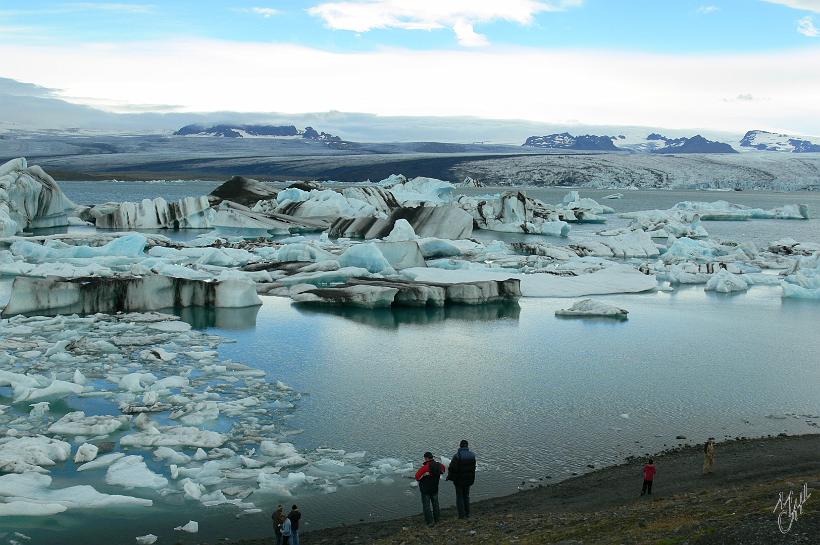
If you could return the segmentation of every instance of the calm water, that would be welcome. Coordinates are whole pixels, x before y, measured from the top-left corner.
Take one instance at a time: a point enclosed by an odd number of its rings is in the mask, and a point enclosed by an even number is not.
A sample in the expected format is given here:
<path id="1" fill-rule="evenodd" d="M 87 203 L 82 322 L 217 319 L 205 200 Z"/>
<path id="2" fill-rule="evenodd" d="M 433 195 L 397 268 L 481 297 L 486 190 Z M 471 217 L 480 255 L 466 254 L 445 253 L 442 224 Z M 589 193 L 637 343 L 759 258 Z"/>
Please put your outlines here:
<path id="1" fill-rule="evenodd" d="M 517 305 L 419 310 L 308 309 L 291 305 L 289 300 L 267 297 L 262 308 L 224 312 L 189 310 L 182 316 L 195 326 L 237 341 L 221 347 L 222 356 L 263 368 L 270 375 L 306 392 L 289 424 L 302 432 L 291 438 L 300 450 L 328 446 L 417 461 L 425 450 L 450 456 L 461 438 L 469 439 L 482 465 L 474 493 L 476 499 L 514 492 L 523 481 L 551 482 L 596 467 L 678 444 L 677 434 L 697 443 L 707 438 L 817 432 L 820 412 L 820 338 L 816 333 L 820 315 L 818 302 L 783 301 L 777 288 L 757 287 L 741 295 L 719 296 L 693 286 L 668 293 L 599 297 L 601 301 L 629 309 L 629 321 L 558 319 L 553 313 L 572 301 L 553 299 L 524 299 Z M 236 520 L 234 508 L 205 510 L 187 505 L 168 505 L 148 521 L 137 511 L 106 514 L 111 542 L 132 542 L 133 536 L 154 532 L 162 541 L 196 542 L 200 540 L 161 531 L 191 519 L 200 521 L 200 539 L 265 535 L 269 530 L 268 513 Z M 292 499 L 302 506 L 307 529 L 371 519 L 389 518 L 419 511 L 417 491 L 399 478 L 394 484 L 344 488 L 330 495 L 303 495 Z M 626 192 L 623 200 L 601 201 L 620 210 L 666 208 L 681 200 L 726 200 L 765 208 L 806 201 L 817 213 L 820 195 L 683 192 Z M 820 242 L 818 220 L 793 221 L 707 222 L 707 230 L 722 237 L 768 241 L 784 236 Z M 95 514 L 71 511 L 72 516 L 52 519 L 77 543 L 100 535 L 91 523 Z M 549 202 L 559 202 L 565 190 L 538 190 L 530 193 Z M 443 486 L 443 503 L 453 504 L 452 490 Z M 63 183 L 66 193 L 81 202 L 73 191 L 81 186 Z M 185 184 L 152 184 L 146 191 L 175 187 Z M 29 535 L 55 535 L 30 526 Z M 581 192 L 596 199 L 612 192 Z M 576 229 L 600 230 L 601 225 Z"/>

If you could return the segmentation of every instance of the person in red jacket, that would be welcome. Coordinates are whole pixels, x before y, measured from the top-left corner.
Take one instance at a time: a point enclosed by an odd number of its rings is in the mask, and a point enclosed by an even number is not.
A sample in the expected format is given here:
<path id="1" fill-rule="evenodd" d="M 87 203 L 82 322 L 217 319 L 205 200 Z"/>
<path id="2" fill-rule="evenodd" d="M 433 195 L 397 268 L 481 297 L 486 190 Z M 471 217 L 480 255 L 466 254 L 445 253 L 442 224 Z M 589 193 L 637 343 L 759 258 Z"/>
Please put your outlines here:
<path id="1" fill-rule="evenodd" d="M 438 496 L 438 491 L 440 478 L 446 471 L 446 467 L 439 462 L 435 461 L 431 452 L 424 452 L 424 463 L 416 473 L 415 477 L 418 484 L 421 495 L 422 504 L 425 520 L 428 526 L 432 526 L 439 521 L 440 515 Z"/>
<path id="2" fill-rule="evenodd" d="M 648 493 L 650 496 L 652 493 L 652 488 L 654 477 L 656 472 L 656 468 L 654 464 L 652 459 L 650 459 L 643 469 L 644 480 L 642 488 L 641 495 L 642 496 Z"/>

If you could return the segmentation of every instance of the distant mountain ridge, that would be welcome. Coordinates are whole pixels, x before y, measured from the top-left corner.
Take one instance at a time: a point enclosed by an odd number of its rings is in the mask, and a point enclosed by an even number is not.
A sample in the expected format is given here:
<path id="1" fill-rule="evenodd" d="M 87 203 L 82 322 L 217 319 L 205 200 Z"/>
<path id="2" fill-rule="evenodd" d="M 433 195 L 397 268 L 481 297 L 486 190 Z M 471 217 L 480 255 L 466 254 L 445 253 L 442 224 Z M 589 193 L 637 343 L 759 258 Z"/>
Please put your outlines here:
<path id="1" fill-rule="evenodd" d="M 545 149 L 559 149 L 593 151 L 624 151 L 615 146 L 612 141 L 615 137 L 591 135 L 572 136 L 569 132 L 565 132 L 541 136 L 531 136 L 527 138 L 523 146 L 540 148 Z"/>
<path id="2" fill-rule="evenodd" d="M 182 127 L 173 133 L 176 136 L 203 136 L 233 138 L 296 138 L 301 137 L 302 139 L 326 143 L 335 147 L 344 147 L 347 143 L 340 137 L 324 132 L 320 132 L 309 126 L 304 129 L 299 129 L 294 125 L 237 124 L 220 124 L 209 126 L 201 124 L 190 124 Z"/>
<path id="3" fill-rule="evenodd" d="M 650 133 L 643 142 L 627 144 L 623 147 L 616 146 L 612 141 L 625 140 L 625 136 L 604 136 L 590 135 L 574 136 L 569 133 L 565 132 L 540 136 L 529 136 L 522 146 L 546 149 L 558 149 L 596 151 L 625 151 L 659 153 L 663 154 L 682 153 L 738 153 L 730 144 L 709 140 L 700 135 L 689 137 L 670 138 L 658 133 Z"/>
<path id="4" fill-rule="evenodd" d="M 647 140 L 658 140 L 662 141 L 667 145 L 651 150 L 652 153 L 666 154 L 685 153 L 739 153 L 731 145 L 721 142 L 709 140 L 700 135 L 696 135 L 690 138 L 684 137 L 673 139 L 668 138 L 656 133 L 647 136 Z"/>
<path id="5" fill-rule="evenodd" d="M 820 152 L 820 145 L 814 143 L 809 140 L 772 132 L 760 130 L 752 130 L 747 132 L 741 140 L 740 146 L 754 149 L 762 151 L 767 151 L 801 153 L 815 153 Z"/>

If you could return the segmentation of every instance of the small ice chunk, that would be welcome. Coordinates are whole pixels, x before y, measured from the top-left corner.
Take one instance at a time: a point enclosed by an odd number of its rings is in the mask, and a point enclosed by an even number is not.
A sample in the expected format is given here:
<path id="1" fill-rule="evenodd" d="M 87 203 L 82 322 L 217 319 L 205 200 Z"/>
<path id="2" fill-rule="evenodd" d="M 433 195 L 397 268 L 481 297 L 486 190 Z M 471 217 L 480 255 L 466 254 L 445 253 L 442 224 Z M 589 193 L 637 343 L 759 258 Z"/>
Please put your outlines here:
<path id="1" fill-rule="evenodd" d="M 170 321 L 162 321 L 148 324 L 148 328 L 164 332 L 186 332 L 191 330 L 191 325 L 186 322 L 179 320 L 174 320 Z"/>
<path id="2" fill-rule="evenodd" d="M 49 410 L 50 406 L 49 402 L 40 402 L 31 405 L 31 410 L 29 414 L 30 418 L 40 418 L 44 416 Z"/>
<path id="3" fill-rule="evenodd" d="M 87 381 L 86 377 L 83 374 L 79 369 L 75 369 L 75 371 L 73 377 L 73 382 L 76 384 L 81 385 L 85 385 Z"/>
<path id="4" fill-rule="evenodd" d="M 23 437 L 2 440 L 0 444 L 0 473 L 12 473 L 45 472 L 44 466 L 52 466 L 69 458 L 71 451 L 71 447 L 69 443 L 43 436 Z"/>
<path id="5" fill-rule="evenodd" d="M 45 516 L 54 515 L 66 511 L 67 507 L 61 504 L 55 503 L 45 503 L 26 501 L 12 501 L 8 503 L 0 503 L 0 517 L 7 516 L 17 517 L 22 516 Z"/>
<path id="6" fill-rule="evenodd" d="M 186 465 L 191 461 L 191 457 L 183 453 L 177 451 L 169 447 L 161 446 L 154 451 L 154 457 L 159 460 L 163 460 L 170 464 Z"/>
<path id="7" fill-rule="evenodd" d="M 81 471 L 92 470 L 106 467 L 125 456 L 125 454 L 120 452 L 116 452 L 101 456 L 92 461 L 86 463 L 77 468 L 77 471 Z"/>
<path id="8" fill-rule="evenodd" d="M 181 531 L 189 533 L 198 533 L 198 522 L 192 520 L 184 525 L 180 526 L 174 528 L 175 531 Z"/>
<path id="9" fill-rule="evenodd" d="M 139 536 L 135 538 L 137 545 L 153 545 L 157 541 L 158 537 L 152 534 L 148 534 L 143 536 Z"/>
<path id="10" fill-rule="evenodd" d="M 83 443 L 78 449 L 75 455 L 74 462 L 79 463 L 89 462 L 95 459 L 98 453 L 98 447 L 95 445 L 87 443 Z"/>
<path id="11" fill-rule="evenodd" d="M 59 420 L 50 426 L 48 431 L 54 434 L 91 436 L 108 435 L 121 428 L 127 426 L 130 417 L 124 416 L 115 417 L 113 416 L 86 416 L 83 411 L 69 412 Z"/>
<path id="12" fill-rule="evenodd" d="M 556 316 L 591 317 L 607 317 L 624 319 L 628 316 L 628 311 L 624 309 L 589 299 L 585 299 L 577 302 L 567 309 L 560 309 L 554 312 Z"/>
<path id="13" fill-rule="evenodd" d="M 142 487 L 158 489 L 167 486 L 168 480 L 164 477 L 151 471 L 146 465 L 142 456 L 136 455 L 129 455 L 118 460 L 109 466 L 105 479 L 107 484 L 132 488 Z"/>

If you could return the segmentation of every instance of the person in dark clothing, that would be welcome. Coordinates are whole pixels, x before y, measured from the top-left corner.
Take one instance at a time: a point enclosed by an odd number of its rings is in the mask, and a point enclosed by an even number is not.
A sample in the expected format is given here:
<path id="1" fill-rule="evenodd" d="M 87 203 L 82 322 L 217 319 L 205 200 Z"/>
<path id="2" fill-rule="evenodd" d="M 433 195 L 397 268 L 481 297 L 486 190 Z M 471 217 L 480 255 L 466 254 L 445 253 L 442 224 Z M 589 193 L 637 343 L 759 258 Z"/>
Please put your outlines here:
<path id="1" fill-rule="evenodd" d="M 654 478 L 656 472 L 656 468 L 654 464 L 652 459 L 650 459 L 643 469 L 644 480 L 642 488 L 641 495 L 642 496 L 648 493 L 650 496 L 652 493 L 652 486 Z"/>
<path id="2" fill-rule="evenodd" d="M 440 518 L 440 513 L 438 497 L 439 482 L 442 474 L 446 473 L 446 467 L 439 462 L 435 461 L 431 452 L 424 452 L 424 463 L 415 475 L 416 480 L 418 484 L 421 496 L 423 511 L 426 523 L 431 526 L 438 522 Z"/>
<path id="3" fill-rule="evenodd" d="M 274 512 L 273 511 L 272 517 L 273 527 L 275 535 L 275 541 L 276 545 L 282 545 L 283 541 L 282 532 L 282 525 L 286 517 L 283 511 L 284 507 L 280 504 Z"/>
<path id="4" fill-rule="evenodd" d="M 458 518 L 469 518 L 470 514 L 470 500 L 469 498 L 470 488 L 474 483 L 475 479 L 476 459 L 474 453 L 468 449 L 468 440 L 461 440 L 459 449 L 453 457 L 449 467 L 447 479 L 453 482 L 456 494 L 456 505 L 458 513 Z"/>
<path id="5" fill-rule="evenodd" d="M 298 508 L 298 506 L 294 504 L 288 516 L 291 522 L 291 534 L 290 545 L 299 545 L 299 531 L 300 525 L 301 513 Z"/>

